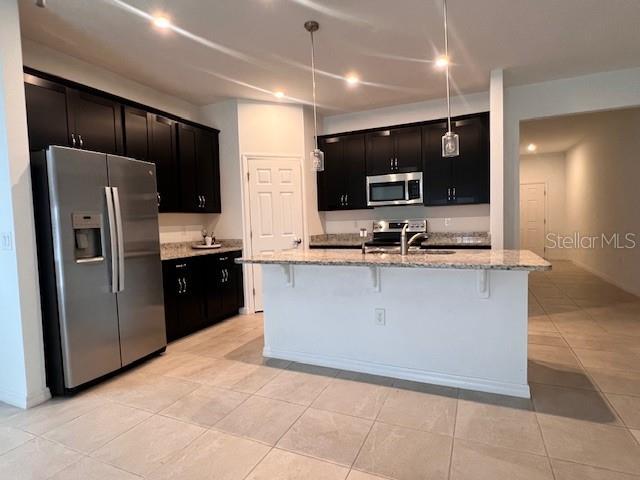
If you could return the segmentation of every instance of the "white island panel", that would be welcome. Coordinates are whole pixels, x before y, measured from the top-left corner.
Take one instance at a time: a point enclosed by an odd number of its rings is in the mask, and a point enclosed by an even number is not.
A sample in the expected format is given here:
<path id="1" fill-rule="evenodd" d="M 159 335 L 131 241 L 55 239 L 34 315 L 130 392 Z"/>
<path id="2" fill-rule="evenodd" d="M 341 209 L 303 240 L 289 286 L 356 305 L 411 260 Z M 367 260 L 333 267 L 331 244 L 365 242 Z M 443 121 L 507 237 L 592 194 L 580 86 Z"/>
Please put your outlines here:
<path id="1" fill-rule="evenodd" d="M 527 379 L 527 270 L 498 270 L 414 268 L 292 264 L 263 264 L 264 286 L 265 356 L 428 383 L 529 398 Z M 385 309 L 385 325 L 378 325 L 375 320 L 375 308 Z"/>

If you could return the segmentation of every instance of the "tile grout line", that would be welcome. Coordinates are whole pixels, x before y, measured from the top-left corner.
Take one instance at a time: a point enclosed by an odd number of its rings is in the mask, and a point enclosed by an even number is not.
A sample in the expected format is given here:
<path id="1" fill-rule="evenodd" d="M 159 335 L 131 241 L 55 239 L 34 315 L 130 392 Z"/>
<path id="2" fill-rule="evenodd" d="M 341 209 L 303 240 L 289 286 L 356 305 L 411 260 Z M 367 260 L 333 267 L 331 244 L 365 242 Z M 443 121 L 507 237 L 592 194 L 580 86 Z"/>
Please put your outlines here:
<path id="1" fill-rule="evenodd" d="M 456 437 L 455 437 L 457 422 L 458 412 L 460 400 L 461 393 L 459 388 L 456 397 L 456 405 L 454 415 L 454 422 L 452 436 L 451 449 L 450 453 L 448 473 L 447 478 L 451 479 L 452 470 L 453 466 L 453 455 L 455 444 Z"/>

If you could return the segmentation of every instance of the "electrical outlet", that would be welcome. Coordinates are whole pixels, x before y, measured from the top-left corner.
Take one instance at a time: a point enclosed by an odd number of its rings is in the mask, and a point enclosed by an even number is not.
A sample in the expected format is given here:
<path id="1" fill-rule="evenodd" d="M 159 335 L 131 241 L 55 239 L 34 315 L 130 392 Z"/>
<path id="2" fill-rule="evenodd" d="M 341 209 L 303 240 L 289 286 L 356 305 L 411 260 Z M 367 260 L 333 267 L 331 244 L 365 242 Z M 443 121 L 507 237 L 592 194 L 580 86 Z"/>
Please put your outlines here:
<path id="1" fill-rule="evenodd" d="M 375 309 L 374 320 L 376 325 L 383 326 L 386 324 L 385 314 L 385 310 L 382 308 L 377 308 Z"/>
<path id="2" fill-rule="evenodd" d="M 445 227 L 447 227 L 451 225 L 452 219 L 450 218 L 445 218 L 444 221 Z"/>
<path id="3" fill-rule="evenodd" d="M 0 235 L 0 250 L 7 251 L 13 250 L 12 249 L 12 233 L 10 232 L 2 232 Z"/>

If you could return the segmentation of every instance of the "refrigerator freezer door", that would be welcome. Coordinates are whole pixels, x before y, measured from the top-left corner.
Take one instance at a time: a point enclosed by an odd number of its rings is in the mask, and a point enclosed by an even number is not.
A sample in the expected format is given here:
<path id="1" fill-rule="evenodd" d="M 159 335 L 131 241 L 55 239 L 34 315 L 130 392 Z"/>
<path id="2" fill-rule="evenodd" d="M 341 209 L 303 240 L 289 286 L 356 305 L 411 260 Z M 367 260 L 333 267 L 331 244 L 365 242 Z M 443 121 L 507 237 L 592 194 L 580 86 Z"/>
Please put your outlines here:
<path id="1" fill-rule="evenodd" d="M 104 190 L 108 183 L 106 155 L 61 147 L 49 147 L 46 159 L 47 163 L 52 231 L 54 249 L 60 331 L 65 388 L 73 388 L 120 368 L 121 364 L 116 296 L 111 291 L 111 232 L 107 218 L 107 197 Z M 74 230 L 74 219 L 83 214 L 94 219 L 99 219 L 100 229 L 96 236 L 100 241 L 101 248 L 103 261 L 83 262 L 77 258 L 77 240 Z"/>
<path id="2" fill-rule="evenodd" d="M 116 223 L 122 227 L 118 236 L 123 239 L 120 248 L 124 258 L 120 258 L 119 279 L 119 292 L 117 293 L 122 361 L 123 366 L 131 363 L 166 346 L 166 336 L 158 219 L 158 211 L 155 166 L 150 163 L 112 155 L 107 155 L 110 184 L 114 193 L 114 202 L 116 213 Z"/>

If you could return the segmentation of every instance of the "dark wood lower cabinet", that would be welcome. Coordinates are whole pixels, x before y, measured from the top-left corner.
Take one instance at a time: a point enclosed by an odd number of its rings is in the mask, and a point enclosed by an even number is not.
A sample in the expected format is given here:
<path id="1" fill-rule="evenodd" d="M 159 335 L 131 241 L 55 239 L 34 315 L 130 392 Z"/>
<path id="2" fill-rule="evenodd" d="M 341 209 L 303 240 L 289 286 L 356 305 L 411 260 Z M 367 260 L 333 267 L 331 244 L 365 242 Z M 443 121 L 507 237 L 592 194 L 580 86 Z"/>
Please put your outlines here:
<path id="1" fill-rule="evenodd" d="M 216 255 L 207 255 L 167 261 L 163 261 L 163 273 L 167 337 L 169 341 L 177 339 L 236 314 L 244 304 L 242 266 L 235 263 L 235 259 L 241 256 L 240 250 Z"/>

